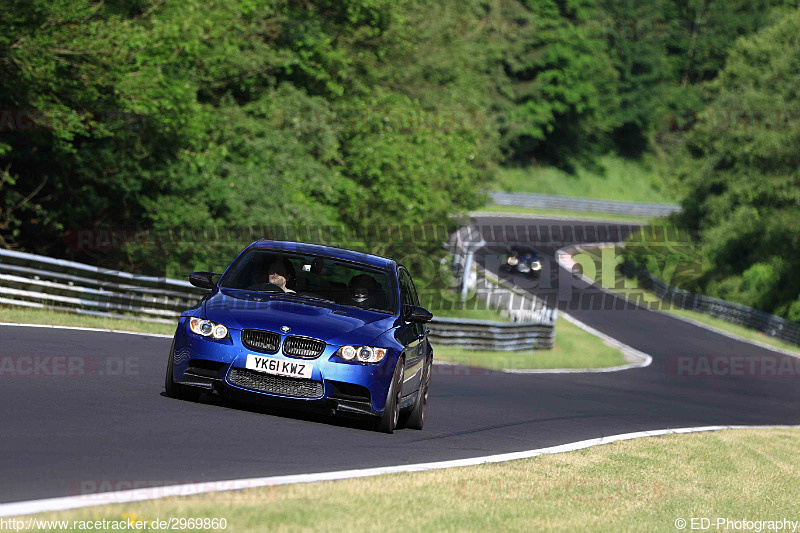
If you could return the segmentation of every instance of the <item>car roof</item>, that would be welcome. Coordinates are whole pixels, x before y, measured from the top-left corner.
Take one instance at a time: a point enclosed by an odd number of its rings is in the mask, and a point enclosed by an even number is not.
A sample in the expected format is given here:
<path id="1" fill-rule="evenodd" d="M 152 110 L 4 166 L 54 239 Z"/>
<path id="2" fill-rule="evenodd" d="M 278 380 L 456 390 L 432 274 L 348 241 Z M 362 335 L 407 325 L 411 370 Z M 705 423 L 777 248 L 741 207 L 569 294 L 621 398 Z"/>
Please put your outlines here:
<path id="1" fill-rule="evenodd" d="M 530 252 L 537 253 L 535 249 L 528 245 L 520 244 L 510 245 L 509 249 L 521 252 Z"/>
<path id="2" fill-rule="evenodd" d="M 316 255 L 366 264 L 375 267 L 392 270 L 396 269 L 396 264 L 394 260 L 380 256 L 365 253 L 334 246 L 329 246 L 317 244 L 289 241 L 282 241 L 262 239 L 251 244 L 248 248 L 294 252 L 302 254 Z"/>

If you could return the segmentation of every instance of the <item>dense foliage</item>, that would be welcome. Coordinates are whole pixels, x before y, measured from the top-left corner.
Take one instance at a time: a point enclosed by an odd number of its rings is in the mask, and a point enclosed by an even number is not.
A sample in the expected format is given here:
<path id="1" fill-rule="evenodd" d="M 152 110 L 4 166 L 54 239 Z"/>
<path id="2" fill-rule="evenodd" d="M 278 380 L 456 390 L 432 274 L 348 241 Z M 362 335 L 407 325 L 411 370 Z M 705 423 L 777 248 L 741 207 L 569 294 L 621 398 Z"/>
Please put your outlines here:
<path id="1" fill-rule="evenodd" d="M 767 310 L 800 322 L 800 231 L 800 92 L 800 10 L 750 38 L 739 41 L 730 53 L 727 64 L 711 87 L 714 93 L 713 102 L 700 116 L 687 141 L 685 159 L 680 174 L 689 187 L 681 222 L 699 231 L 709 265 L 701 287 L 704 292 Z"/>
<path id="2" fill-rule="evenodd" d="M 289 226 L 303 233 L 321 225 L 451 224 L 448 214 L 478 205 L 478 189 L 493 151 L 483 145 L 492 134 L 458 120 L 444 106 L 457 109 L 452 99 L 424 104 L 412 93 L 390 84 L 393 57 L 421 54 L 399 3 L 380 0 L 355 0 L 307 3 L 281 1 L 265 2 L 48 2 L 17 1 L 1 14 L 0 71 L 4 83 L 0 101 L 7 132 L 0 140 L 3 175 L 3 244 L 53 255 L 75 254 L 64 232 L 103 227 L 128 230 L 115 245 L 99 251 L 95 260 L 163 273 L 220 261 L 249 240 L 275 233 L 274 226 Z M 173 230 L 206 230 L 213 228 L 215 248 Z M 357 244 L 370 249 L 386 247 L 380 231 L 374 236 L 356 237 Z"/>
<path id="3" fill-rule="evenodd" d="M 337 243 L 423 262 L 433 272 L 442 236 L 458 222 L 451 216 L 477 206 L 498 165 L 552 164 L 568 170 L 577 162 L 585 166 L 610 149 L 632 159 L 651 151 L 667 163 L 688 192 L 684 219 L 708 250 L 706 275 L 695 284 L 700 290 L 800 319 L 798 276 L 791 276 L 800 261 L 800 246 L 791 230 L 797 215 L 796 35 L 800 33 L 796 0 L 732 0 L 723 4 L 696 0 L 251 0 L 210 1 L 192 0 L 7 0 L 0 17 L 0 245 L 148 273 L 180 275 L 193 268 L 221 268 L 235 250 L 257 237 L 276 236 Z M 763 112 L 782 127 L 724 127 L 730 111 Z M 78 246 L 81 229 L 114 231 L 93 234 L 90 246 Z M 420 238 L 403 228 L 435 227 Z"/>

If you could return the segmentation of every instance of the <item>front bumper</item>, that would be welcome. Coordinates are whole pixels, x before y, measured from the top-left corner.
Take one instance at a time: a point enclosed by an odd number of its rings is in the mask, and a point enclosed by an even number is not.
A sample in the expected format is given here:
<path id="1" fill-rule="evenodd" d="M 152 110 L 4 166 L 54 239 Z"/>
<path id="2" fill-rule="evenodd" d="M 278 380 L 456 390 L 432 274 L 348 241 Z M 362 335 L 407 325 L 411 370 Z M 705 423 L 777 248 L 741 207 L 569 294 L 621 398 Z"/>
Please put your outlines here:
<path id="1" fill-rule="evenodd" d="M 324 403 L 330 405 L 338 410 L 377 415 L 383 412 L 395 365 L 399 355 L 395 350 L 390 349 L 382 362 L 375 365 L 344 361 L 334 354 L 341 346 L 327 345 L 322 355 L 314 359 L 304 359 L 286 356 L 282 351 L 285 336 L 281 334 L 281 344 L 277 354 L 266 354 L 251 350 L 242 345 L 239 330 L 229 330 L 230 337 L 222 340 L 201 337 L 188 331 L 185 318 L 181 318 L 175 337 L 173 379 L 182 385 L 209 392 L 218 392 L 242 398 L 283 398 L 308 403 Z M 273 375 L 246 369 L 247 354 L 255 354 L 284 361 L 313 363 L 312 377 L 308 380 Z"/>

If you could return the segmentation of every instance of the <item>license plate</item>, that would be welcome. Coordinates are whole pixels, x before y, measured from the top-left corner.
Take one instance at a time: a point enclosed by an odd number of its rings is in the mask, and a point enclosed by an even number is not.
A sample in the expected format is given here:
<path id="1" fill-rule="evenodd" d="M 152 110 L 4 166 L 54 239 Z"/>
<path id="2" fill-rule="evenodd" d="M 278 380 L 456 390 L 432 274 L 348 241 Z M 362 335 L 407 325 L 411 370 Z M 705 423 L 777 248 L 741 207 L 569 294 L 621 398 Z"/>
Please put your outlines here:
<path id="1" fill-rule="evenodd" d="M 252 354 L 247 354 L 246 368 L 252 370 L 262 372 L 269 374 L 299 378 L 311 379 L 312 374 L 313 364 L 305 362 L 289 361 L 273 358 L 260 356 Z"/>

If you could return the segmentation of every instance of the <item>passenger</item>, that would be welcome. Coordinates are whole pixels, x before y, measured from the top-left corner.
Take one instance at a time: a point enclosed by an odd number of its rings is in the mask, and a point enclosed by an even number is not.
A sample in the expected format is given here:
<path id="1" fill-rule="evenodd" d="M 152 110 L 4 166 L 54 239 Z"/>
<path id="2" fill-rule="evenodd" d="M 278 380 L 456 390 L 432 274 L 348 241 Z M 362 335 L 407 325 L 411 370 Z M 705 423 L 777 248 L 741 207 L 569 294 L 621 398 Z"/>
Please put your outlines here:
<path id="1" fill-rule="evenodd" d="M 377 285 L 374 278 L 366 274 L 360 274 L 355 276 L 351 279 L 349 284 L 351 303 L 359 307 L 365 308 L 374 307 L 377 289 Z"/>

